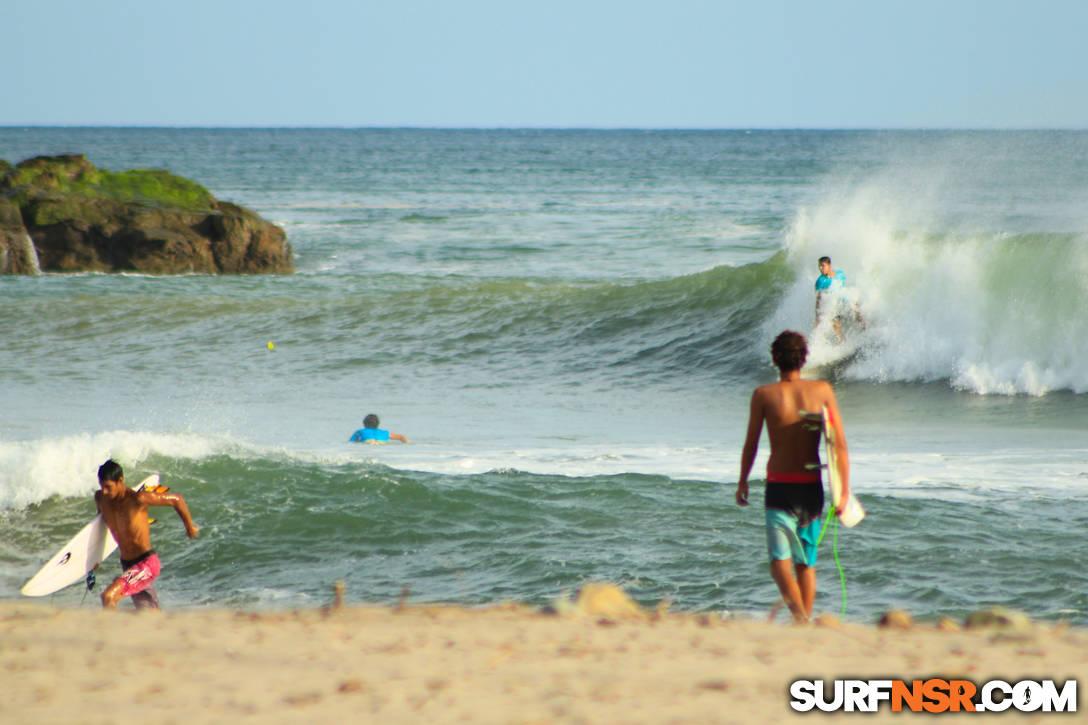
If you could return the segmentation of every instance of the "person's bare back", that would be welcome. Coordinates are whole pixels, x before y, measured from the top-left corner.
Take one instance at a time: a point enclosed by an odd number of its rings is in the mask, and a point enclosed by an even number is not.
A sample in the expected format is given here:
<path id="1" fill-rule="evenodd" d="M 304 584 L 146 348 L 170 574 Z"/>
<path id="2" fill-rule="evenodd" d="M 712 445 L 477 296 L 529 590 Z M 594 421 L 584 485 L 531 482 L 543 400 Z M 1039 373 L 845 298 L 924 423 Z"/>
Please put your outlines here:
<path id="1" fill-rule="evenodd" d="M 753 407 L 759 405 L 767 428 L 771 449 L 771 453 L 767 468 L 768 473 L 807 473 L 820 464 L 819 455 L 820 433 L 804 423 L 800 415 L 801 411 L 814 412 L 834 404 L 834 398 L 829 383 L 821 380 L 805 380 L 798 378 L 785 380 L 757 388 L 753 395 Z"/>
<path id="2" fill-rule="evenodd" d="M 826 407 L 836 435 L 835 447 L 845 502 L 849 489 L 849 461 L 845 437 L 833 389 L 828 382 L 803 380 L 800 373 L 807 356 L 807 343 L 800 333 L 786 330 L 777 337 L 771 347 L 772 358 L 779 371 L 779 381 L 756 388 L 751 397 L 749 418 L 736 493 L 737 505 L 748 506 L 749 478 L 755 460 L 762 428 L 766 425 L 772 447 L 766 473 L 765 522 L 771 574 L 796 621 L 807 621 L 811 614 L 816 591 L 815 565 L 824 497 L 821 480 L 819 451 L 820 433 L 801 417 L 801 412 L 818 413 Z"/>

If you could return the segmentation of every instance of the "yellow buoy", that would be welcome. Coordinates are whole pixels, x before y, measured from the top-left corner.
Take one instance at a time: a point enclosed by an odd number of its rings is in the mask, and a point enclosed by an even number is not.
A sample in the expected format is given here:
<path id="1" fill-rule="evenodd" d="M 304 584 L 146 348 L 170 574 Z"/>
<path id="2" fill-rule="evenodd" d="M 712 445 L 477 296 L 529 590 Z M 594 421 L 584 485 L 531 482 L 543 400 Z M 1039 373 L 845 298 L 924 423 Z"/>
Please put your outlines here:
<path id="1" fill-rule="evenodd" d="M 275 349 L 274 343 L 271 341 L 269 341 L 267 347 L 269 351 L 271 351 Z"/>

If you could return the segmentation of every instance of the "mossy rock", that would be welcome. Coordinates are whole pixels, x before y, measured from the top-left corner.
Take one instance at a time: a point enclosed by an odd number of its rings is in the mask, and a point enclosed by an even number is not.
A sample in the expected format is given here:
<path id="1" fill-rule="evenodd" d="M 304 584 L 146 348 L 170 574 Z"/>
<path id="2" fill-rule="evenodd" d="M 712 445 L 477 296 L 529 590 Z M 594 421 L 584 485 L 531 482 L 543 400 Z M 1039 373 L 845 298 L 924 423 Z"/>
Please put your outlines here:
<path id="1" fill-rule="evenodd" d="M 62 194 L 191 211 L 204 211 L 214 209 L 216 201 L 210 192 L 199 184 L 164 170 L 137 169 L 116 173 L 96 168 L 82 155 L 68 155 L 36 157 L 22 162 L 4 173 L 2 187 L 11 192 L 21 205 L 38 189 Z"/>
<path id="2" fill-rule="evenodd" d="M 283 230 L 243 207 L 219 201 L 197 183 L 162 170 L 137 170 L 115 173 L 98 169 L 80 154 L 31 158 L 14 166 L 4 162 L 0 169 L 0 202 L 8 207 L 7 225 L 0 240 L 0 273 L 74 272 L 87 271 L 118 272 L 128 271 L 156 274 L 216 273 L 220 274 L 292 273 L 294 268 L 292 251 Z"/>
<path id="3" fill-rule="evenodd" d="M 34 190 L 21 199 L 17 199 L 26 225 L 31 228 L 45 227 L 64 223 L 68 223 L 83 229 L 106 225 L 122 211 L 123 207 L 119 202 L 92 197 Z"/>

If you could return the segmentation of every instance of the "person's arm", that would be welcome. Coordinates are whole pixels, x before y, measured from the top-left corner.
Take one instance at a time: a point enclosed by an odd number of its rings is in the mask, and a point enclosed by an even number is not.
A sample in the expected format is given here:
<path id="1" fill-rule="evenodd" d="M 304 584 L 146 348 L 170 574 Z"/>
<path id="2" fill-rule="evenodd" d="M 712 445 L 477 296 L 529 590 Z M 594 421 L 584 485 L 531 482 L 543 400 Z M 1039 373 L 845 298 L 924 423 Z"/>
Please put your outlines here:
<path id="1" fill-rule="evenodd" d="M 185 527 L 187 535 L 190 539 L 198 537 L 199 528 L 193 521 L 184 498 L 180 494 L 160 493 L 155 493 L 144 491 L 139 494 L 142 502 L 149 506 L 170 506 L 177 512 Z"/>
<path id="2" fill-rule="evenodd" d="M 406 437 L 401 434 L 390 432 L 390 440 L 398 440 L 404 443 L 408 443 L 410 441 Z"/>
<path id="3" fill-rule="evenodd" d="M 764 420 L 763 401 L 758 389 L 752 395 L 750 406 L 750 412 L 745 442 L 742 449 L 740 475 L 738 482 L 736 496 L 737 503 L 742 506 L 748 505 L 748 495 L 749 489 L 748 480 L 756 455 Z"/>
<path id="4" fill-rule="evenodd" d="M 835 434 L 835 453 L 838 466 L 840 479 L 842 483 L 842 497 L 835 514 L 841 514 L 850 495 L 850 484 L 849 479 L 850 467 L 848 447 L 840 413 L 837 404 L 833 389 L 828 383 L 828 396 L 826 402 Z"/>

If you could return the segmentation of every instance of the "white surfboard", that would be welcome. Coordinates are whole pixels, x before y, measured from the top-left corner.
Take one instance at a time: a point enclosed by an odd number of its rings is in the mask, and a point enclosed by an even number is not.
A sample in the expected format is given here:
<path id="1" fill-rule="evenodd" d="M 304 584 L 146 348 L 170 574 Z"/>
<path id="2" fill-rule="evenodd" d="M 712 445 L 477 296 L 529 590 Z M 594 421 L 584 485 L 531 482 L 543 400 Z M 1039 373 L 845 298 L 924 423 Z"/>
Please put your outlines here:
<path id="1" fill-rule="evenodd" d="M 811 420 L 814 424 L 818 424 L 824 438 L 825 446 L 826 467 L 828 474 L 828 486 L 831 496 L 831 506 L 837 509 L 843 497 L 843 484 L 835 448 L 836 436 L 828 408 L 824 406 L 820 415 L 801 412 L 802 417 Z M 839 520 L 848 528 L 856 526 L 866 515 L 861 504 L 851 491 L 847 498 L 845 506 Z"/>
<path id="2" fill-rule="evenodd" d="M 102 516 L 98 514 L 52 557 L 35 576 L 30 579 L 21 589 L 21 594 L 28 596 L 44 596 L 55 592 L 84 578 L 88 572 L 110 555 L 118 546 Z M 159 482 L 159 474 L 153 474 L 142 481 L 136 490 L 157 486 Z"/>
<path id="3" fill-rule="evenodd" d="M 833 507 L 838 508 L 843 497 L 843 486 L 837 456 L 835 450 L 836 436 L 835 430 L 832 424 L 829 409 L 825 405 L 822 410 L 822 424 L 825 442 L 829 485 Z M 839 519 L 847 528 L 855 526 L 865 517 L 865 510 L 851 491 L 847 497 L 843 512 L 839 515 Z"/>

